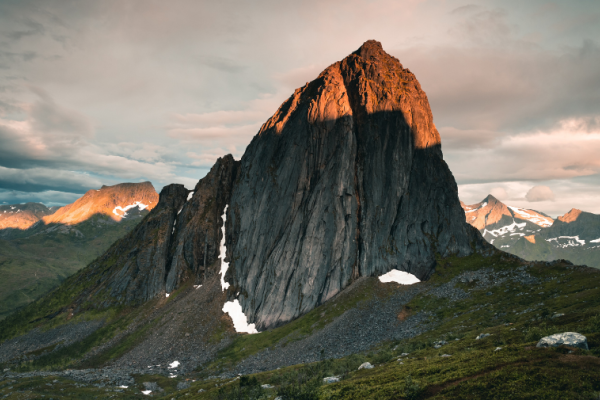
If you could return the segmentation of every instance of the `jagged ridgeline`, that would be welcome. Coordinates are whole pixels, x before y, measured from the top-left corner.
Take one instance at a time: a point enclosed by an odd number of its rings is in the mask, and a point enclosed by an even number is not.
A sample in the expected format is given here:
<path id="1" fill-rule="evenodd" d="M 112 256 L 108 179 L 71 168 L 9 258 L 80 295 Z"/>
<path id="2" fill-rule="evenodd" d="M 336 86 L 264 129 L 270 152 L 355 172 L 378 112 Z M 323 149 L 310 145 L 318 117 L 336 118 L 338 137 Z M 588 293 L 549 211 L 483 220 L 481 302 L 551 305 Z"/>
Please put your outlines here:
<path id="1" fill-rule="evenodd" d="M 442 156 L 440 136 L 434 124 L 427 97 L 414 75 L 395 58 L 385 53 L 378 41 L 368 41 L 355 52 L 324 70 L 315 80 L 298 89 L 261 128 L 239 162 L 229 155 L 221 158 L 191 193 L 180 185 L 169 185 L 162 190 L 158 204 L 139 226 L 76 278 L 84 291 L 75 302 L 75 308 L 84 304 L 104 305 L 140 303 L 171 292 L 190 280 L 199 285 L 220 273 L 219 248 L 222 237 L 223 213 L 226 207 L 226 253 L 230 266 L 223 279 L 230 284 L 227 295 L 230 300 L 238 299 L 248 319 L 260 329 L 274 327 L 298 317 L 334 296 L 361 276 L 381 275 L 393 269 L 408 271 L 421 279 L 427 279 L 435 269 L 436 258 L 453 255 L 466 256 L 485 246 L 479 233 L 467 223 L 459 201 L 456 182 Z"/>

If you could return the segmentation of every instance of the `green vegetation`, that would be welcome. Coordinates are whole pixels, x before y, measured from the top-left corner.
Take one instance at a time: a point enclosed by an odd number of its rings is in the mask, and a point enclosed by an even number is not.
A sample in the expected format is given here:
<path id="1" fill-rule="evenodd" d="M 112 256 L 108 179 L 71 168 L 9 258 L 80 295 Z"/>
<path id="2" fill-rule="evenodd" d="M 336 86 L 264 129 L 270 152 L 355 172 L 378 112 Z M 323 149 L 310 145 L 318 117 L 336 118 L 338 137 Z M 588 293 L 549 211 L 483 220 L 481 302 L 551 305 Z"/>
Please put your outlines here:
<path id="1" fill-rule="evenodd" d="M 95 216 L 89 220 L 72 227 L 83 234 L 83 238 L 75 233 L 42 232 L 55 225 L 42 225 L 26 231 L 16 233 L 11 240 L 0 239 L 0 295 L 0 321 L 16 309 L 34 301 L 63 282 L 74 273 L 84 267 L 108 249 L 110 245 L 123 236 L 140 222 L 140 218 L 124 219 L 120 223 L 106 222 L 109 217 Z"/>
<path id="2" fill-rule="evenodd" d="M 366 306 L 366 301 L 377 297 L 384 298 L 397 289 L 394 285 L 385 285 L 382 291 L 376 279 L 365 279 L 325 304 L 284 326 L 255 335 L 238 335 L 231 345 L 220 351 L 213 363 L 194 373 L 185 376 L 191 387 L 176 390 L 181 379 L 147 375 L 136 377 L 136 386 L 127 389 L 107 388 L 107 398 L 141 398 L 142 382 L 156 382 L 165 392 L 153 393 L 156 398 L 217 399 L 314 399 L 469 399 L 478 398 L 583 399 L 598 398 L 600 392 L 600 320 L 599 271 L 565 265 L 526 264 L 519 260 L 499 255 L 488 257 L 474 255 L 469 257 L 440 259 L 437 271 L 425 285 L 434 287 L 445 284 L 463 272 L 486 269 L 509 273 L 501 284 L 482 289 L 475 280 L 462 280 L 456 286 L 470 293 L 469 297 L 453 302 L 423 292 L 404 307 L 407 315 L 426 311 L 431 316 L 432 330 L 409 340 L 382 343 L 370 351 L 338 359 L 293 366 L 237 379 L 220 379 L 212 377 L 252 354 L 272 346 L 281 346 L 317 331 L 351 308 Z M 44 369 L 71 366 L 92 347 L 104 342 L 155 306 L 151 301 L 147 306 L 129 309 L 88 312 L 77 318 L 104 318 L 108 324 L 82 342 L 50 353 L 40 351 L 41 357 L 22 369 Z M 20 379 L 18 383 L 23 392 L 33 393 L 31 397 L 80 398 L 104 393 L 105 389 L 78 387 L 76 383 L 65 380 L 46 386 L 51 380 L 47 378 Z M 566 331 L 579 332 L 587 337 L 589 350 L 565 348 L 536 348 L 536 342 L 543 336 Z M 98 366 L 129 351 L 156 321 L 133 332 L 96 357 L 88 360 L 85 365 Z M 524 266 L 534 282 L 523 282 L 511 278 L 512 273 Z M 372 369 L 357 370 L 365 360 L 376 366 Z M 340 382 L 324 383 L 324 377 L 339 377 Z M 7 393 L 8 384 L 0 383 L 0 395 Z M 71 384 L 68 395 L 57 390 Z M 66 323 L 62 314 L 53 318 L 60 323 Z M 437 349 L 433 344 L 442 340 L 448 342 Z M 477 340 L 482 332 L 490 335 Z"/>

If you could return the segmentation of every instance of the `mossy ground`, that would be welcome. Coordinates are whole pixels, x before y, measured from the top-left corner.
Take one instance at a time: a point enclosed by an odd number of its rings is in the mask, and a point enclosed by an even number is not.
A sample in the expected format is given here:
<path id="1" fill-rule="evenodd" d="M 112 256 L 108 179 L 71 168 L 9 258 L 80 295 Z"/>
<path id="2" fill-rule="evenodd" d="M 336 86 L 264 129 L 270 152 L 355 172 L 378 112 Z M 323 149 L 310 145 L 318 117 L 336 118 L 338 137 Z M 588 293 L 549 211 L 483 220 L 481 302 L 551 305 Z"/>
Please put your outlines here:
<path id="1" fill-rule="evenodd" d="M 591 399 L 600 396 L 600 271 L 558 264 L 550 265 L 541 263 L 529 266 L 526 272 L 539 279 L 539 284 L 526 285 L 510 280 L 501 285 L 482 289 L 472 283 L 458 283 L 459 287 L 470 292 L 470 297 L 453 303 L 425 294 L 418 295 L 407 305 L 413 313 L 424 311 L 435 313 L 435 329 L 407 341 L 383 343 L 370 351 L 335 360 L 327 360 L 307 365 L 298 365 L 253 375 L 260 384 L 270 384 L 275 388 L 263 390 L 264 398 L 273 398 L 285 392 L 298 394 L 287 398 L 322 399 L 500 399 L 513 398 L 536 399 Z M 18 383 L 35 398 L 34 394 L 58 398 L 91 398 L 95 396 L 119 398 L 139 398 L 142 381 L 156 381 L 166 392 L 156 393 L 154 397 L 197 399 L 227 399 L 239 384 L 239 380 L 208 378 L 209 374 L 218 372 L 256 352 L 280 342 L 283 338 L 307 336 L 352 307 L 362 306 L 363 300 L 388 294 L 374 291 L 374 286 L 366 280 L 362 285 L 284 326 L 256 335 L 240 335 L 231 345 L 220 352 L 216 362 L 197 372 L 173 379 L 143 376 L 136 378 L 136 386 L 119 392 L 116 388 L 77 387 L 73 381 L 61 380 L 76 390 L 67 394 L 56 385 L 46 386 L 50 378 L 21 379 Z M 523 266 L 522 261 L 499 255 L 487 258 L 476 256 L 441 260 L 436 272 L 426 284 L 432 286 L 444 284 L 462 272 L 490 268 L 497 271 L 509 271 Z M 587 337 L 590 350 L 562 348 L 542 349 L 534 347 L 541 336 L 567 331 L 579 332 Z M 342 377 L 339 383 L 322 384 L 322 377 L 336 375 Z M 366 360 L 375 365 L 375 369 L 358 371 L 357 366 Z M 192 387 L 178 391 L 175 384 L 186 378 Z M 443 339 L 449 343 L 436 350 L 433 343 Z M 0 395 L 7 393 L 8 384 L 0 383 Z M 474 339 L 481 333 L 491 334 L 480 340 Z"/>

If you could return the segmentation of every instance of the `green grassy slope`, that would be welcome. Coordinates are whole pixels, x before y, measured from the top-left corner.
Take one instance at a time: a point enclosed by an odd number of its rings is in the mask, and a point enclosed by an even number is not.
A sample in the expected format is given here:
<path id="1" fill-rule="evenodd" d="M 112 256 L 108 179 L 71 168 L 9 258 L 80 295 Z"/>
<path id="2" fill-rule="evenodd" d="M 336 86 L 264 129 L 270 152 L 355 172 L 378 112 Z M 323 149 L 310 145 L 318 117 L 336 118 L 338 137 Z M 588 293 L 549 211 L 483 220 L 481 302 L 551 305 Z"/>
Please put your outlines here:
<path id="1" fill-rule="evenodd" d="M 486 268 L 499 272 L 525 267 L 530 275 L 538 279 L 538 283 L 525 283 L 508 280 L 499 285 L 482 289 L 473 282 L 460 282 L 455 285 L 471 295 L 451 303 L 422 292 L 403 308 L 408 314 L 426 311 L 433 314 L 433 329 L 410 340 L 382 343 L 372 350 L 340 359 L 289 367 L 254 375 L 257 383 L 273 385 L 268 389 L 240 385 L 240 380 L 213 378 L 242 359 L 295 335 L 306 335 L 320 329 L 350 308 L 361 306 L 363 300 L 375 297 L 383 299 L 389 294 L 372 290 L 376 286 L 368 281 L 349 292 L 337 297 L 287 325 L 255 335 L 238 335 L 229 347 L 222 350 L 215 361 L 194 373 L 174 379 L 150 376 L 136 377 L 136 384 L 126 389 L 98 389 L 63 379 L 48 386 L 55 378 L 26 378 L 13 383 L 0 382 L 0 395 L 11 393 L 6 387 L 16 384 L 31 397 L 78 398 L 107 393 L 114 398 L 141 398 L 142 382 L 156 381 L 166 390 L 153 396 L 160 398 L 215 399 L 254 398 L 317 399 L 506 399 L 592 399 L 600 395 L 600 280 L 600 271 L 556 263 L 552 265 L 527 263 L 498 254 L 487 258 L 478 255 L 441 260 L 436 272 L 425 285 L 432 288 L 445 284 L 461 273 Z M 157 306 L 150 303 L 136 310 L 106 310 L 102 314 L 84 313 L 77 318 L 107 318 L 108 324 L 89 339 L 89 344 L 64 348 L 62 356 L 71 362 L 56 363 L 58 354 L 37 361 L 35 368 L 73 367 L 81 354 L 112 335 L 109 328 L 122 329 L 134 314 Z M 590 350 L 564 348 L 541 349 L 534 346 L 545 335 L 570 331 L 585 334 Z M 40 315 L 51 312 L 69 298 L 69 289 L 62 286 L 52 294 L 42 310 L 21 311 L 22 320 L 15 323 L 24 327 Z M 121 355 L 136 344 L 126 338 L 105 352 L 112 354 L 117 349 Z M 67 322 L 62 315 L 38 322 L 42 327 Z M 324 384 L 322 378 L 335 375 L 341 378 L 339 383 Z M 376 366 L 370 370 L 356 370 L 366 360 Z M 175 384 L 185 379 L 190 386 L 178 391 Z M 15 335 L 0 329 L 0 340 Z M 440 348 L 433 347 L 441 339 L 448 343 Z M 488 337 L 476 341 L 480 333 L 489 333 Z"/>
<path id="2" fill-rule="evenodd" d="M 26 305 L 50 290 L 56 287 L 68 277 L 88 264 L 94 259 L 106 251 L 110 245 L 123 236 L 142 220 L 138 217 L 123 220 L 119 223 L 103 223 L 108 217 L 94 216 L 94 218 L 72 227 L 82 233 L 83 238 L 72 232 L 67 234 L 54 232 L 47 233 L 43 232 L 52 226 L 41 226 L 31 230 L 15 233 L 12 240 L 0 240 L 0 305 L 0 319 L 4 318 L 17 308 Z"/>
<path id="3" fill-rule="evenodd" d="M 562 248 L 554 246 L 540 238 L 536 238 L 536 243 L 531 243 L 522 237 L 508 248 L 503 248 L 503 250 L 516 255 L 530 261 L 538 260 L 541 261 L 550 261 L 560 259 L 568 260 L 577 265 L 587 265 L 587 266 L 600 269 L 600 245 L 589 245 L 578 247 L 568 247 Z"/>

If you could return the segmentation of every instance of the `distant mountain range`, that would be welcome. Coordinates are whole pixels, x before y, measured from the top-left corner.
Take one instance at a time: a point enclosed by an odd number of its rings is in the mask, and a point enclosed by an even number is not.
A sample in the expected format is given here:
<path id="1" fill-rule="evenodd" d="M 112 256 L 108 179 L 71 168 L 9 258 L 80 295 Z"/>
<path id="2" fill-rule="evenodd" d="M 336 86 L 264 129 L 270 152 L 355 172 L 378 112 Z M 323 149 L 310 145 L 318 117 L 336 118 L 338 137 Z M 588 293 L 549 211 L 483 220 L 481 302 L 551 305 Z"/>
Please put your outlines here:
<path id="1" fill-rule="evenodd" d="M 48 207 L 39 203 L 31 203 L 0 206 L 0 295 L 0 319 L 13 310 L 28 303 L 57 285 L 67 277 L 83 267 L 105 251 L 115 241 L 123 236 L 145 216 L 158 203 L 158 195 L 150 182 L 142 183 L 125 183 L 112 186 L 104 186 L 98 190 L 91 190 L 75 202 L 63 207 Z"/>
<path id="2" fill-rule="evenodd" d="M 590 213 L 575 209 L 555 219 L 541 212 L 529 209 L 507 206 L 490 194 L 480 203 L 469 205 L 461 203 L 465 212 L 466 221 L 479 230 L 487 241 L 496 247 L 530 261 L 538 260 L 549 261 L 560 259 L 565 259 L 574 263 L 600 268 L 600 215 Z"/>

